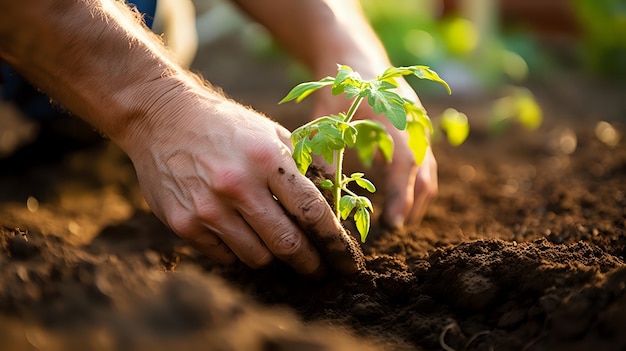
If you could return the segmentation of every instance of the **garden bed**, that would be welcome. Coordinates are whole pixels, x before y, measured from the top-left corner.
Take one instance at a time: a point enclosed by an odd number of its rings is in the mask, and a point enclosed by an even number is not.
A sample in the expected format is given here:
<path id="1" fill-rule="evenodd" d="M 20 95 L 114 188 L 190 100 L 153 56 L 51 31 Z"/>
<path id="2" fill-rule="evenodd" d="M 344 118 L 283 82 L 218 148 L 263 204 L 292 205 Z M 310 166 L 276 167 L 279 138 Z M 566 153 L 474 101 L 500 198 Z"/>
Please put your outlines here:
<path id="1" fill-rule="evenodd" d="M 379 350 L 620 350 L 626 347 L 626 153 L 624 137 L 616 146 L 596 134 L 599 121 L 607 121 L 623 135 L 626 107 L 614 88 L 577 77 L 533 87 L 546 116 L 542 128 L 531 132 L 514 126 L 498 136 L 488 132 L 484 122 L 492 96 L 423 99 L 432 116 L 451 105 L 469 116 L 474 128 L 467 142 L 457 149 L 440 142 L 434 148 L 439 164 L 440 193 L 420 225 L 389 233 L 375 226 L 364 248 L 367 269 L 353 276 L 330 276 L 321 281 L 306 280 L 280 264 L 256 272 L 240 266 L 226 268 L 214 265 L 172 234 L 148 211 L 139 194 L 131 164 L 115 146 L 97 141 L 83 145 L 65 144 L 52 132 L 46 132 L 37 143 L 0 162 L 0 345 L 6 350 L 145 350 Z M 301 107 L 273 107 L 285 90 L 269 97 L 257 95 L 251 103 L 289 124 L 303 118 Z M 381 198 L 374 196 L 375 207 L 381 208 Z M 375 184 L 380 175 L 367 173 Z"/>

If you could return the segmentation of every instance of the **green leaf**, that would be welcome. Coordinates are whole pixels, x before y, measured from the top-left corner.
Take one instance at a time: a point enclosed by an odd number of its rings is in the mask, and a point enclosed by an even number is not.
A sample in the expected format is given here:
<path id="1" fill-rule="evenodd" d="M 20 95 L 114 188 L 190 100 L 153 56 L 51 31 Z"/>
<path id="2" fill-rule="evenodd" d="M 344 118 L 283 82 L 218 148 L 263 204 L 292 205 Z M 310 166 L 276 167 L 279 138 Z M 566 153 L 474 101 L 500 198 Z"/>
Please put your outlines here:
<path id="1" fill-rule="evenodd" d="M 346 146 L 351 148 L 355 146 L 357 139 L 358 131 L 355 127 L 348 123 L 345 123 L 349 125 L 349 128 L 345 129 L 343 133 L 343 140 Z"/>
<path id="2" fill-rule="evenodd" d="M 404 99 L 394 92 L 389 90 L 395 88 L 395 86 L 385 81 L 378 82 L 372 82 L 369 88 L 364 90 L 364 94 L 367 98 L 368 103 L 377 115 L 383 113 L 386 117 L 397 129 L 402 130 L 406 129 L 407 116 L 404 107 Z"/>
<path id="3" fill-rule="evenodd" d="M 314 135 L 311 141 L 311 148 L 313 153 L 320 155 L 329 163 L 333 163 L 334 153 L 337 150 L 341 150 L 345 148 L 345 144 L 342 132 L 338 128 L 338 123 L 346 123 L 337 121 L 331 118 L 329 118 L 317 124 L 317 131 Z"/>
<path id="4" fill-rule="evenodd" d="M 393 140 L 388 133 L 383 125 L 377 121 L 369 120 L 358 120 L 353 122 L 353 125 L 357 131 L 355 147 L 358 156 L 365 166 L 371 167 L 375 154 L 377 149 L 380 150 L 385 159 L 390 163 L 393 153 Z"/>
<path id="5" fill-rule="evenodd" d="M 416 66 L 392 67 L 388 68 L 378 79 L 383 80 L 387 80 L 406 75 L 414 75 L 420 79 L 424 79 L 434 81 L 439 83 L 443 85 L 446 89 L 449 95 L 451 94 L 451 90 L 447 82 L 440 78 L 438 74 L 427 66 L 415 65 Z"/>
<path id="6" fill-rule="evenodd" d="M 294 146 L 298 143 L 301 139 L 308 138 L 312 130 L 312 125 L 308 124 L 295 129 L 291 134 L 291 139 Z"/>
<path id="7" fill-rule="evenodd" d="M 321 155 L 327 163 L 332 164 L 334 160 L 334 155 L 335 149 L 331 148 L 329 144 L 325 141 L 327 140 L 324 135 L 320 133 L 316 133 L 313 137 L 311 141 L 311 149 L 313 153 L 317 155 Z"/>
<path id="8" fill-rule="evenodd" d="M 359 206 L 355 212 L 354 219 L 357 229 L 360 234 L 361 240 L 363 243 L 365 242 L 370 228 L 370 214 L 364 206 Z"/>
<path id="9" fill-rule="evenodd" d="M 332 181 L 329 179 L 324 179 L 319 183 L 319 187 L 323 189 L 324 190 L 330 190 L 332 189 L 334 185 Z"/>
<path id="10" fill-rule="evenodd" d="M 345 85 L 344 86 L 344 92 L 346 96 L 347 99 L 351 99 L 361 94 L 364 87 L 351 84 L 347 84 Z"/>
<path id="11" fill-rule="evenodd" d="M 344 148 L 345 146 L 343 139 L 342 131 L 338 127 L 336 123 L 323 123 L 319 125 L 317 135 L 321 135 L 324 136 L 324 142 L 328 144 L 329 148 L 334 150 L 338 150 Z"/>
<path id="12" fill-rule="evenodd" d="M 311 141 L 307 138 L 303 138 L 294 144 L 293 158 L 296 163 L 297 167 L 301 174 L 305 174 L 313 160 L 311 154 L 311 147 L 310 145 Z"/>
<path id="13" fill-rule="evenodd" d="M 420 105 L 415 104 L 412 100 L 404 99 L 404 107 L 407 113 L 411 120 L 416 121 L 420 123 L 432 133 L 434 129 L 431 121 L 427 114 L 426 110 Z"/>
<path id="14" fill-rule="evenodd" d="M 358 72 L 353 71 L 349 66 L 343 65 L 338 65 L 338 71 L 337 75 L 334 79 L 332 85 L 332 95 L 339 95 L 346 92 L 348 98 L 351 98 L 359 94 L 364 83 L 361 77 Z"/>
<path id="15" fill-rule="evenodd" d="M 346 117 L 345 113 L 340 113 L 337 115 L 331 115 L 330 117 L 334 121 L 333 123 L 335 128 L 340 131 L 343 140 L 344 146 L 353 147 L 356 141 L 357 130 L 348 122 L 345 122 Z"/>
<path id="16" fill-rule="evenodd" d="M 347 219 L 350 214 L 355 207 L 357 203 L 356 199 L 352 196 L 349 195 L 345 195 L 340 199 L 339 206 L 340 215 L 343 220 Z"/>
<path id="17" fill-rule="evenodd" d="M 363 196 L 359 196 L 357 200 L 357 205 L 361 206 L 367 209 L 371 212 L 373 212 L 373 206 L 371 202 L 368 198 Z"/>
<path id="18" fill-rule="evenodd" d="M 379 80 L 385 80 L 400 77 L 406 75 L 412 75 L 414 71 L 411 67 L 426 67 L 424 66 L 408 66 L 406 67 L 390 67 L 386 69 L 383 73 L 383 74 L 378 77 Z"/>
<path id="19" fill-rule="evenodd" d="M 441 78 L 440 77 L 436 72 L 425 66 L 424 66 L 420 68 L 419 67 L 415 70 L 413 74 L 419 78 L 421 79 L 425 79 L 437 82 L 441 84 L 445 87 L 448 94 L 451 94 L 451 89 L 447 82 Z"/>
<path id="20" fill-rule="evenodd" d="M 409 148 L 412 150 L 416 164 L 421 165 L 424 159 L 429 142 L 427 136 L 426 129 L 422 123 L 418 121 L 408 121 L 407 131 L 409 135 Z"/>
<path id="21" fill-rule="evenodd" d="M 469 125 L 467 117 L 464 113 L 461 113 L 454 109 L 450 108 L 445 110 L 441 118 L 441 127 L 445 132 L 449 143 L 454 146 L 457 146 L 463 143 L 467 137 L 469 133 Z"/>
<path id="22" fill-rule="evenodd" d="M 370 181 L 364 178 L 357 178 L 359 179 L 355 179 L 355 182 L 362 188 L 370 192 L 370 193 L 374 193 L 376 190 L 376 189 L 373 183 Z"/>
<path id="23" fill-rule="evenodd" d="M 295 99 L 297 103 L 300 102 L 309 95 L 315 91 L 325 86 L 331 85 L 334 81 L 334 77 L 327 77 L 319 81 L 311 82 L 306 82 L 299 84 L 290 91 L 285 98 L 284 98 L 278 103 L 281 104 L 291 101 Z"/>
<path id="24" fill-rule="evenodd" d="M 359 179 L 364 177 L 365 174 L 361 172 L 353 172 L 348 179 L 353 180 Z"/>

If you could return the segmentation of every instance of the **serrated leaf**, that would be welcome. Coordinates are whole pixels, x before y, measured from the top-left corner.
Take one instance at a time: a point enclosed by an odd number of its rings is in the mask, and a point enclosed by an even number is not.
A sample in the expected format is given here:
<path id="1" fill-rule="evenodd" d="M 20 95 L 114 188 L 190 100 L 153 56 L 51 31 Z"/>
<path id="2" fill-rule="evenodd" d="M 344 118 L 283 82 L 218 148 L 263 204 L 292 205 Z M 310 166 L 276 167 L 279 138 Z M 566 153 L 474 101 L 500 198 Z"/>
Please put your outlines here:
<path id="1" fill-rule="evenodd" d="M 354 221 L 363 243 L 365 242 L 370 228 L 370 213 L 363 206 L 357 207 L 354 217 Z"/>
<path id="2" fill-rule="evenodd" d="M 347 219 L 356 205 L 356 199 L 352 196 L 348 195 L 344 195 L 340 200 L 339 205 L 339 209 L 340 215 L 343 220 Z"/>
<path id="3" fill-rule="evenodd" d="M 293 144 L 295 146 L 301 139 L 308 138 L 311 132 L 311 126 L 309 125 L 305 125 L 296 129 L 292 132 L 290 137 Z"/>
<path id="4" fill-rule="evenodd" d="M 355 85 L 351 84 L 345 84 L 343 87 L 343 92 L 347 95 L 345 95 L 347 99 L 351 99 L 361 94 L 362 92 L 362 87 L 360 86 Z"/>
<path id="5" fill-rule="evenodd" d="M 327 163 L 332 164 L 334 160 L 334 153 L 336 149 L 332 147 L 332 145 L 326 135 L 318 132 L 313 137 L 311 140 L 311 152 L 317 155 L 321 155 Z"/>
<path id="6" fill-rule="evenodd" d="M 325 86 L 331 85 L 334 81 L 334 77 L 327 77 L 319 81 L 311 82 L 307 82 L 301 83 L 294 87 L 278 104 L 282 104 L 291 101 L 295 99 L 298 103 L 315 91 Z"/>
<path id="7" fill-rule="evenodd" d="M 454 146 L 457 146 L 463 143 L 469 134 L 469 125 L 467 117 L 464 113 L 461 113 L 454 109 L 450 108 L 450 109 L 445 110 L 441 118 L 441 127 L 445 132 L 449 143 Z"/>
<path id="8" fill-rule="evenodd" d="M 342 130 L 341 132 L 335 123 L 323 123 L 318 126 L 318 134 L 324 136 L 325 138 L 324 142 L 328 144 L 330 148 L 334 150 L 338 150 L 345 147 L 343 140 Z"/>
<path id="9" fill-rule="evenodd" d="M 426 129 L 423 124 L 418 121 L 410 121 L 407 126 L 407 131 L 409 135 L 409 147 L 413 153 L 416 164 L 421 165 L 424 159 L 429 144 L 428 137 L 426 133 Z"/>
<path id="10" fill-rule="evenodd" d="M 344 146 L 353 147 L 356 140 L 357 131 L 349 122 L 345 122 L 346 116 L 344 113 L 340 113 L 337 115 L 333 115 L 329 116 L 334 120 L 333 124 L 336 129 L 340 132 L 343 140 Z"/>
<path id="11" fill-rule="evenodd" d="M 339 95 L 345 92 L 347 93 L 349 98 L 356 96 L 360 92 L 363 81 L 361 77 L 358 72 L 353 71 L 349 66 L 344 65 L 340 65 L 338 68 L 338 72 L 336 76 L 333 81 L 332 88 L 332 95 Z"/>
<path id="12" fill-rule="evenodd" d="M 406 128 L 407 116 L 404 107 L 404 100 L 396 93 L 388 89 L 393 88 L 393 86 L 387 82 L 373 82 L 368 89 L 364 90 L 368 103 L 372 108 L 376 114 L 384 114 L 387 119 L 399 130 L 403 130 Z"/>
<path id="13" fill-rule="evenodd" d="M 376 121 L 370 120 L 360 120 L 352 122 L 358 133 L 354 148 L 356 149 L 358 157 L 366 167 L 371 167 L 375 154 L 377 149 L 380 150 L 384 158 L 390 163 L 393 153 L 393 140 L 388 133 L 382 124 Z"/>

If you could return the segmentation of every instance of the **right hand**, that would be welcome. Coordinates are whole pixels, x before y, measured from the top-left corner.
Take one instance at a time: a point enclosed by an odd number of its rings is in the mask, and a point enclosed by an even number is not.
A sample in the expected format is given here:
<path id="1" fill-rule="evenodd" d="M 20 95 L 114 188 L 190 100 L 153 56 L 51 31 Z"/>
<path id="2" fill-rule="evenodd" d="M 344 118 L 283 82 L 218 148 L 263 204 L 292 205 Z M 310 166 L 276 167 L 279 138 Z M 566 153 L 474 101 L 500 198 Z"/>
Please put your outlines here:
<path id="1" fill-rule="evenodd" d="M 289 131 L 260 114 L 213 93 L 194 93 L 180 91 L 162 99 L 152 109 L 152 113 L 137 121 L 127 133 L 123 146 L 134 164 L 143 193 L 153 212 L 178 235 L 215 261 L 227 264 L 239 259 L 252 268 L 258 268 L 268 264 L 276 257 L 304 275 L 320 275 L 324 269 L 323 261 L 327 258 L 336 270 L 353 273 L 358 267 L 349 249 L 350 238 L 334 215 L 328 203 L 310 180 L 299 173 L 292 158 L 292 150 Z M 316 235 L 323 246 L 322 256 L 305 232 L 310 235 Z"/>

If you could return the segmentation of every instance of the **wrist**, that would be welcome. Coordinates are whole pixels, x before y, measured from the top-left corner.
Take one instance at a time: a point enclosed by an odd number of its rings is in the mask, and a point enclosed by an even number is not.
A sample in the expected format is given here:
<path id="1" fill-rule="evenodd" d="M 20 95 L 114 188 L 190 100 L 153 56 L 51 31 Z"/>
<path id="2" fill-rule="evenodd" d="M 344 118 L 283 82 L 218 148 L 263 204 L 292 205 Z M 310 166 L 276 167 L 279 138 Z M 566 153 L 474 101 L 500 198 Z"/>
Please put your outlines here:
<path id="1" fill-rule="evenodd" d="M 153 79 L 134 83 L 117 92 L 114 97 L 115 103 L 115 108 L 118 112 L 115 119 L 109 125 L 109 129 L 102 131 L 129 154 L 144 141 L 148 141 L 156 128 L 165 127 L 176 124 L 176 120 L 181 111 L 175 111 L 171 105 L 173 101 L 186 99 L 191 89 L 189 79 L 181 74 L 164 74 Z M 179 109 L 187 104 L 182 102 L 177 105 Z"/>
<path id="2" fill-rule="evenodd" d="M 189 73 L 180 72 L 169 76 L 162 76 L 157 79 L 133 87 L 119 97 L 123 107 L 123 121 L 122 125 L 111 138 L 115 142 L 132 158 L 136 155 L 140 155 L 160 138 L 182 128 L 189 130 L 196 130 L 195 124 L 218 114 L 228 100 L 219 93 L 202 83 L 200 79 Z M 199 115 L 198 111 L 203 111 Z"/>

